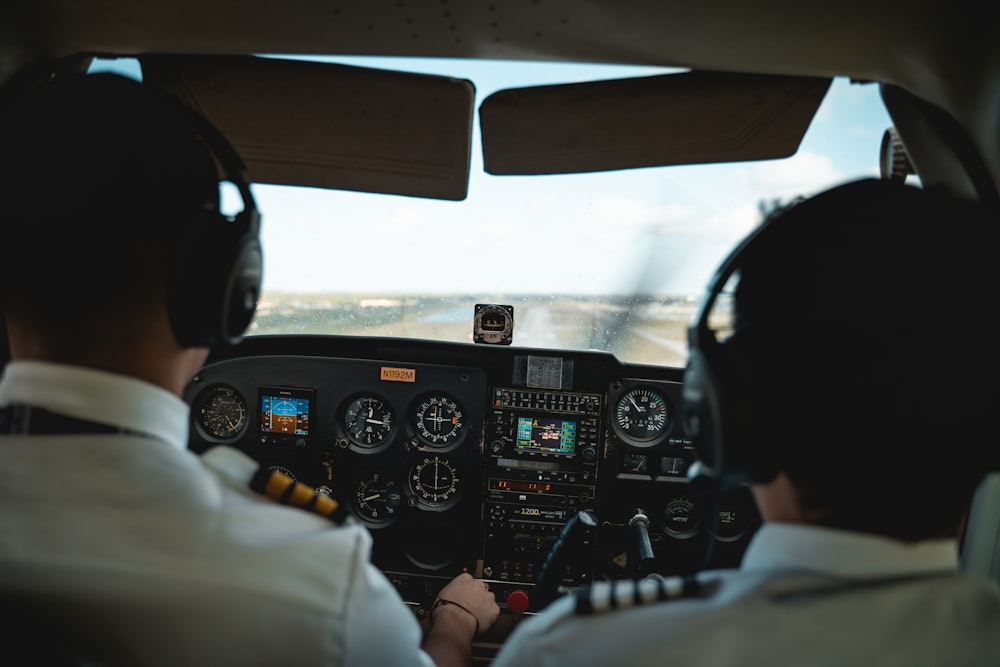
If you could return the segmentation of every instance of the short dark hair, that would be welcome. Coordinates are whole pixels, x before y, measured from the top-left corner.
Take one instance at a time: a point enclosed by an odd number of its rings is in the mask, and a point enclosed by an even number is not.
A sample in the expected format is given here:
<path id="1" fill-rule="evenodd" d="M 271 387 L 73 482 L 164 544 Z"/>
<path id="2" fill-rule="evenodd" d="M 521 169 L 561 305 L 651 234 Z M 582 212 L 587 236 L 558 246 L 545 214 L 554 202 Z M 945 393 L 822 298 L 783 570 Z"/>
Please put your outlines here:
<path id="1" fill-rule="evenodd" d="M 140 313 L 165 299 L 164 284 L 168 263 L 186 221 L 194 212 L 217 209 L 219 193 L 217 170 L 212 155 L 167 94 L 124 76 L 105 74 L 63 76 L 13 96 L 0 111 L 0 210 L 4 242 L 0 257 L 0 301 L 5 309 L 11 309 L 54 332 L 64 331 L 76 337 L 86 334 L 85 323 L 113 316 L 128 321 L 129 313 Z"/>
<path id="2" fill-rule="evenodd" d="M 752 400 L 761 418 L 762 436 L 778 447 L 785 472 L 800 492 L 803 506 L 822 515 L 827 525 L 914 540 L 954 532 L 980 479 L 997 464 L 998 346 L 986 322 L 995 303 L 997 276 L 992 258 L 998 247 L 998 221 L 977 205 L 936 192 L 886 181 L 867 180 L 839 187 L 777 213 L 741 260 L 734 300 L 736 331 L 730 344 L 752 379 Z"/>

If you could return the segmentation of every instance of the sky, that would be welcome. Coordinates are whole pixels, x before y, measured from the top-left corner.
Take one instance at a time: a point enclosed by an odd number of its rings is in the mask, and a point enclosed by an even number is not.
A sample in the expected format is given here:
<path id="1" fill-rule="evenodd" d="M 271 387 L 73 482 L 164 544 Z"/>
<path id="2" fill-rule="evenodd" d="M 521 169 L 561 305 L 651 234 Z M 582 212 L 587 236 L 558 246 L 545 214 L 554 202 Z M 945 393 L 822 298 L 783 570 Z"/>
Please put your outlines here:
<path id="1" fill-rule="evenodd" d="M 755 163 L 672 167 L 547 177 L 491 176 L 483 172 L 476 118 L 468 198 L 462 202 L 254 184 L 253 192 L 263 216 L 261 232 L 264 257 L 264 292 L 277 291 L 439 294 L 473 291 L 489 295 L 533 293 L 610 294 L 619 293 L 700 294 L 724 255 L 760 221 L 759 201 L 807 195 L 852 178 L 877 175 L 880 138 L 891 123 L 880 102 L 877 88 L 836 79 L 796 154 L 788 159 Z M 401 61 L 375 58 L 337 59 L 348 64 L 457 76 L 474 81 L 477 107 L 493 91 L 507 87 L 662 74 L 658 69 L 567 65 L 523 66 L 506 62 L 452 63 L 442 60 Z"/>

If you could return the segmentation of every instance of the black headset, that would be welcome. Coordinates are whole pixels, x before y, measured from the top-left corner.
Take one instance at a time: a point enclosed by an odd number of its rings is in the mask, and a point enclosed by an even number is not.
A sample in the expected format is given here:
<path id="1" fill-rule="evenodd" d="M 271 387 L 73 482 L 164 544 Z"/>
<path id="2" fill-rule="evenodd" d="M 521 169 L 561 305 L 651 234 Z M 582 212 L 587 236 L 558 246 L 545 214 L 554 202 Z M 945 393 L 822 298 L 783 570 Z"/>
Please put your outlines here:
<path id="1" fill-rule="evenodd" d="M 688 329 L 689 354 L 683 381 L 683 415 L 686 428 L 693 441 L 697 458 L 688 471 L 690 482 L 724 494 L 746 483 L 770 481 L 780 471 L 783 461 L 781 447 L 772 442 L 763 419 L 758 387 L 745 359 L 741 359 L 741 351 L 749 342 L 754 348 L 752 355 L 761 355 L 771 339 L 780 338 L 786 343 L 791 341 L 774 330 L 764 331 L 760 325 L 742 323 L 729 337 L 722 341 L 710 321 L 721 296 L 749 257 L 800 225 L 803 217 L 821 215 L 829 203 L 843 200 L 862 203 L 871 198 L 888 195 L 905 186 L 875 179 L 864 179 L 828 190 L 807 200 L 799 199 L 774 211 L 731 252 L 716 271 Z"/>
<path id="2" fill-rule="evenodd" d="M 716 271 L 688 329 L 689 353 L 682 386 L 684 424 L 694 443 L 697 459 L 688 469 L 688 477 L 694 485 L 708 484 L 713 491 L 725 493 L 753 479 L 766 477 L 768 471 L 753 469 L 762 462 L 763 453 L 745 445 L 747 440 L 755 432 L 753 408 L 740 399 L 749 388 L 731 348 L 719 340 L 709 321 L 718 300 L 751 246 L 768 228 L 770 223 L 765 222 L 748 236 L 733 250 Z M 732 446 L 733 441 L 744 446 Z"/>
<path id="3" fill-rule="evenodd" d="M 190 132 L 193 140 L 203 145 L 219 172 L 216 183 L 232 182 L 242 199 L 242 210 L 233 216 L 222 213 L 218 195 L 213 203 L 178 211 L 177 205 L 167 201 L 154 209 L 155 213 L 175 217 L 179 227 L 166 277 L 166 301 L 170 325 L 177 341 L 184 347 L 216 347 L 239 342 L 253 318 L 259 299 L 262 277 L 262 255 L 259 237 L 260 215 L 251 191 L 248 170 L 235 149 L 216 127 L 191 106 L 166 90 L 113 73 L 88 74 L 78 71 L 57 75 L 54 70 L 46 76 L 25 77 L 24 82 L 0 90 L 3 102 L 69 80 L 99 80 L 133 95 L 144 96 L 169 117 L 176 118 L 178 127 Z"/>
<path id="4" fill-rule="evenodd" d="M 243 210 L 231 217 L 218 210 L 196 212 L 175 254 L 167 278 L 167 305 L 171 327 L 179 343 L 185 347 L 216 347 L 239 342 L 253 317 L 259 300 L 262 277 L 262 253 L 259 237 L 260 215 L 250 188 L 249 174 L 240 156 L 220 131 L 203 116 L 179 100 L 163 93 L 164 97 L 177 106 L 192 128 L 197 139 L 203 142 L 214 156 L 222 170 L 221 182 L 229 181 L 235 185 L 243 201 Z"/>

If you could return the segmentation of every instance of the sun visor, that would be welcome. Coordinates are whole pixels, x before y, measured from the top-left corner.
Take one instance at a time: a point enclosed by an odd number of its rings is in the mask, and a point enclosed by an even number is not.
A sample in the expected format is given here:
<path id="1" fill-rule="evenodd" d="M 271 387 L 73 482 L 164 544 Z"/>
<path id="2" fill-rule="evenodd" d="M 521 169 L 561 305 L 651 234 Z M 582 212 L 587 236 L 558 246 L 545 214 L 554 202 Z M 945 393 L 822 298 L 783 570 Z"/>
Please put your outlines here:
<path id="1" fill-rule="evenodd" d="M 463 79 L 307 61 L 294 61 L 260 57 L 144 56 L 140 58 L 144 81 L 167 89 L 201 112 L 227 136 L 245 161 L 254 182 L 350 190 L 460 201 L 467 197 L 475 91 L 472 82 Z"/>
<path id="2" fill-rule="evenodd" d="M 493 175 L 574 173 L 669 165 L 711 163 L 779 158 L 793 155 L 832 81 L 828 79 L 710 72 L 689 72 L 656 76 L 501 90 L 486 98 L 479 109 L 485 170 Z"/>

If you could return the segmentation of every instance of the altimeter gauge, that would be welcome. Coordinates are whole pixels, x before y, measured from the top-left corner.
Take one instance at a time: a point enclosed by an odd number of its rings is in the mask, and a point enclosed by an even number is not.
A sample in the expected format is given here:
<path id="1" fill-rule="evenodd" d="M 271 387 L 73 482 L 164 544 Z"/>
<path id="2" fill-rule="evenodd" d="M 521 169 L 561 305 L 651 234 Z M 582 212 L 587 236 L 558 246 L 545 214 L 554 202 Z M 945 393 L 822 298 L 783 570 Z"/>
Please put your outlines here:
<path id="1" fill-rule="evenodd" d="M 389 404 L 381 398 L 373 394 L 367 394 L 356 398 L 346 407 L 343 424 L 348 437 L 354 444 L 363 449 L 376 449 L 389 442 L 389 437 L 393 431 L 395 422 L 393 411 Z"/>

